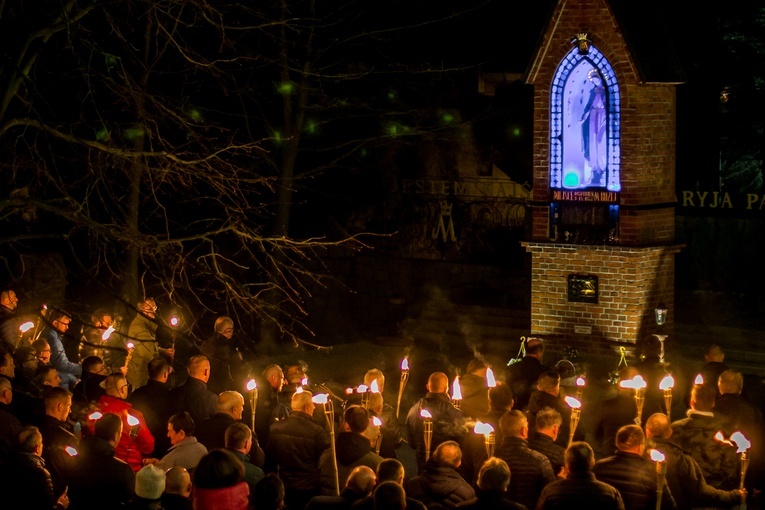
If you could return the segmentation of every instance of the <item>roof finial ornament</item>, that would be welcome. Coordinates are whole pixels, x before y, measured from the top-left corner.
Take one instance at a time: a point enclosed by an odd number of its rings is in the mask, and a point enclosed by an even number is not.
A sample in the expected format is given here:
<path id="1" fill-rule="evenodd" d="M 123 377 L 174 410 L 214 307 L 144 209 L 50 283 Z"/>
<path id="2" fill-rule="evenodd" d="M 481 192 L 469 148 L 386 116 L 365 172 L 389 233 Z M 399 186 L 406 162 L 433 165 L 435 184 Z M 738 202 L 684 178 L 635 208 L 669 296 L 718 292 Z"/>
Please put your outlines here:
<path id="1" fill-rule="evenodd" d="M 580 55 L 586 55 L 589 53 L 589 49 L 591 42 L 588 38 L 588 34 L 583 32 L 578 34 L 571 39 L 571 43 L 578 47 L 578 51 Z"/>

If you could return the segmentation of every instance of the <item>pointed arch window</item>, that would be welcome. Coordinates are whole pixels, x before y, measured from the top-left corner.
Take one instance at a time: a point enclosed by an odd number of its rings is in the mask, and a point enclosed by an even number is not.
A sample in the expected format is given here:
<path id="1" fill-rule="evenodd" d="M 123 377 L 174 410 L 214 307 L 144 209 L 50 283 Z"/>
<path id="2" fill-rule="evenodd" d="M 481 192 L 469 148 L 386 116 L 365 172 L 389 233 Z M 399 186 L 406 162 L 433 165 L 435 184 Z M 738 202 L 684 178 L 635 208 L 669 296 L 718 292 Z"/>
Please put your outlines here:
<path id="1" fill-rule="evenodd" d="M 552 82 L 550 104 L 550 187 L 554 189 L 576 190 L 581 189 L 604 189 L 615 192 L 621 191 L 620 174 L 620 94 L 619 87 L 613 68 L 605 56 L 593 45 L 589 45 L 585 53 L 573 47 L 558 66 Z"/>

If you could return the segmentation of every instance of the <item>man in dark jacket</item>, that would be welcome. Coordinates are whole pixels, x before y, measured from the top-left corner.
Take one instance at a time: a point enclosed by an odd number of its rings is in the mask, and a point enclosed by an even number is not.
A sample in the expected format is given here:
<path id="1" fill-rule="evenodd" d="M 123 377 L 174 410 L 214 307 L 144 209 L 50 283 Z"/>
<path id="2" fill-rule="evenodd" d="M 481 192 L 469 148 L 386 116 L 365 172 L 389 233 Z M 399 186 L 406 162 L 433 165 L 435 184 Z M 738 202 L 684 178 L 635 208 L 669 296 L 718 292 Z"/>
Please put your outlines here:
<path id="1" fill-rule="evenodd" d="M 709 486 L 706 482 L 698 465 L 689 454 L 671 441 L 672 431 L 669 419 L 665 414 L 657 413 L 648 418 L 646 425 L 646 437 L 650 439 L 653 447 L 665 455 L 666 467 L 666 480 L 678 507 L 682 509 L 686 508 L 707 507 L 727 508 L 740 505 L 745 501 L 746 492 L 741 490 L 721 491 Z"/>
<path id="2" fill-rule="evenodd" d="M 263 445 L 267 444 L 269 434 L 270 426 L 277 421 L 283 421 L 289 415 L 289 411 L 288 407 L 280 403 L 279 396 L 284 384 L 284 376 L 282 368 L 278 364 L 273 364 L 266 367 L 262 373 L 262 379 L 257 381 L 258 395 L 255 429 L 256 436 Z"/>
<path id="3" fill-rule="evenodd" d="M 381 483 L 391 482 L 403 487 L 405 475 L 405 468 L 398 460 L 391 458 L 386 458 L 379 464 L 376 473 L 378 487 Z M 374 510 L 374 496 L 371 494 L 352 505 L 354 510 Z M 407 496 L 404 501 L 406 505 L 405 510 L 425 510 L 426 508 L 422 502 Z"/>
<path id="4" fill-rule="evenodd" d="M 72 448 L 76 451 L 79 447 L 79 441 L 71 431 L 66 421 L 72 406 L 72 394 L 67 390 L 61 387 L 52 387 L 46 392 L 44 400 L 45 404 L 45 416 L 41 425 L 40 430 L 44 442 L 43 457 L 47 468 L 50 472 L 52 480 L 54 492 L 57 496 L 63 494 L 70 475 L 74 468 L 74 458 L 72 454 Z"/>
<path id="5" fill-rule="evenodd" d="M 523 510 L 527 507 L 513 501 L 508 497 L 507 492 L 511 477 L 510 469 L 506 462 L 496 457 L 492 457 L 485 462 L 481 468 L 478 475 L 478 484 L 477 497 L 471 500 L 459 503 L 455 508 L 470 510 Z"/>
<path id="6" fill-rule="evenodd" d="M 306 510 L 348 510 L 357 502 L 370 495 L 376 483 L 376 476 L 374 471 L 367 466 L 358 466 L 352 470 L 348 477 L 344 487 L 339 495 L 322 495 L 313 497 L 306 506 Z"/>
<path id="7" fill-rule="evenodd" d="M 714 436 L 719 431 L 725 430 L 726 421 L 713 413 L 717 391 L 714 387 L 703 385 L 697 385 L 692 388 L 690 406 L 687 418 L 672 423 L 672 436 L 673 442 L 688 452 L 698 464 L 707 483 L 714 488 L 724 490 L 730 490 L 738 487 L 739 479 L 739 461 L 735 446 L 716 440 Z"/>
<path id="8" fill-rule="evenodd" d="M 717 384 L 719 377 L 724 371 L 729 370 L 724 361 L 725 357 L 725 353 L 719 345 L 710 345 L 705 354 L 705 359 L 706 363 L 699 372 L 703 380 L 703 385 L 711 387 L 717 396 L 719 392 Z"/>
<path id="9" fill-rule="evenodd" d="M 2 461 L 2 457 L 10 455 L 15 446 L 18 435 L 22 428 L 21 424 L 17 417 L 12 413 L 9 407 L 13 400 L 13 387 L 10 379 L 6 377 L 0 376 L 0 461 Z"/>
<path id="10" fill-rule="evenodd" d="M 565 467 L 566 475 L 565 479 L 558 480 L 546 486 L 541 494 L 536 508 L 540 510 L 567 510 L 577 508 L 586 508 L 590 510 L 624 510 L 625 506 L 619 492 L 612 486 L 597 480 L 591 471 L 595 462 L 594 453 L 591 447 L 585 442 L 574 442 L 567 449 L 565 453 Z"/>
<path id="11" fill-rule="evenodd" d="M 322 495 L 335 495 L 335 469 L 333 457 L 333 453 L 336 454 L 338 478 L 338 487 L 344 487 L 351 472 L 358 466 L 368 466 L 373 472 L 383 459 L 372 450 L 370 440 L 363 435 L 369 424 L 369 415 L 366 409 L 357 405 L 353 405 L 345 409 L 341 431 L 337 435 L 335 447 L 335 453 L 331 448 L 322 453 L 319 462 L 319 468 L 322 480 Z"/>
<path id="12" fill-rule="evenodd" d="M 544 345 L 540 339 L 534 338 L 528 338 L 525 343 L 525 355 L 521 360 L 510 365 L 507 373 L 506 382 L 513 392 L 514 398 L 514 405 L 513 409 L 522 410 L 528 405 L 530 396 L 536 385 L 540 375 L 551 369 L 542 364 L 544 352 Z"/>
<path id="13" fill-rule="evenodd" d="M 243 423 L 235 422 L 228 427 L 224 434 L 225 443 L 225 449 L 231 453 L 242 462 L 244 469 L 244 480 L 250 487 L 250 494 L 253 494 L 256 483 L 265 476 L 264 471 L 258 466 L 251 462 L 251 452 L 254 441 L 253 435 L 249 427 Z"/>
<path id="14" fill-rule="evenodd" d="M 134 390 L 128 399 L 134 408 L 142 413 L 149 429 L 155 439 L 155 447 L 151 457 L 162 458 L 171 445 L 167 436 L 167 423 L 171 415 L 168 411 L 170 387 L 167 383 L 172 370 L 166 359 L 161 355 L 149 361 L 148 368 L 150 379 L 146 385 Z"/>
<path id="15" fill-rule="evenodd" d="M 555 475 L 548 459 L 544 455 L 529 448 L 528 441 L 528 424 L 526 416 L 521 411 L 513 410 L 505 414 L 501 419 L 500 426 L 504 435 L 503 443 L 495 452 L 495 456 L 507 462 L 512 474 L 508 491 L 510 498 L 514 501 L 524 505 L 529 508 L 534 508 L 543 488 L 548 484 L 555 480 Z"/>
<path id="16" fill-rule="evenodd" d="M 618 450 L 616 455 L 598 461 L 593 468 L 593 472 L 598 480 L 614 487 L 619 491 L 626 509 L 631 510 L 656 508 L 657 490 L 656 466 L 643 456 L 646 448 L 645 437 L 642 429 L 636 425 L 626 425 L 617 432 L 615 443 Z M 665 482 L 662 491 L 661 509 L 666 510 L 677 508 L 669 488 Z"/>
<path id="17" fill-rule="evenodd" d="M 191 415 L 195 423 L 199 423 L 213 416 L 217 411 L 217 396 L 208 390 L 207 385 L 211 372 L 210 362 L 206 356 L 201 355 L 191 357 L 187 363 L 188 377 L 183 385 L 170 391 L 168 399 L 170 415 L 186 411 Z"/>
<path id="18" fill-rule="evenodd" d="M 424 409 L 431 414 L 433 429 L 430 452 L 433 452 L 441 442 L 452 440 L 460 444 L 467 430 L 466 421 L 463 413 L 451 404 L 451 399 L 448 393 L 448 377 L 442 372 L 436 372 L 430 375 L 427 385 L 428 392 L 425 397 L 416 402 L 409 411 L 406 420 L 409 437 L 409 444 L 416 450 L 418 467 L 421 471 L 425 463 L 425 449 L 423 419 L 421 413 Z"/>
<path id="19" fill-rule="evenodd" d="M 405 486 L 407 495 L 424 503 L 429 510 L 445 508 L 452 508 L 461 502 L 470 500 L 475 497 L 475 491 L 459 474 L 458 469 L 461 463 L 462 453 L 458 444 L 453 441 L 447 441 L 440 444 L 436 449 L 431 459 L 429 459 L 422 474 L 414 477 Z"/>
<path id="20" fill-rule="evenodd" d="M 564 448 L 567 446 L 570 433 L 570 424 L 571 408 L 559 397 L 560 389 L 560 376 L 557 371 L 553 370 L 544 373 L 539 377 L 536 388 L 531 394 L 528 407 L 524 410 L 526 413 L 530 430 L 536 431 L 535 419 L 538 412 L 543 408 L 547 407 L 556 410 L 561 416 L 561 422 L 559 433 L 555 442 Z"/>
<path id="21" fill-rule="evenodd" d="M 286 420 L 277 422 L 271 426 L 269 440 L 266 450 L 266 472 L 277 472 L 284 484 L 286 492 L 285 501 L 288 507 L 300 510 L 314 496 L 318 495 L 320 490 L 320 479 L 318 464 L 321 455 L 330 445 L 329 438 L 325 428 L 317 424 L 312 418 L 315 408 L 310 391 L 295 392 L 291 399 L 292 411 Z"/>
<path id="22" fill-rule="evenodd" d="M 122 433 L 122 421 L 120 417 L 108 412 L 96 422 L 94 435 L 85 437 L 81 443 L 81 447 L 76 462 L 76 468 L 71 478 L 69 492 L 71 503 L 69 510 L 99 510 L 107 508 L 119 508 L 127 503 L 134 496 L 135 476 L 129 465 L 115 457 L 115 447 L 119 443 Z"/>
<path id="23" fill-rule="evenodd" d="M 224 391 L 217 396 L 217 412 L 211 417 L 203 421 L 197 425 L 196 438 L 210 450 L 217 448 L 223 448 L 225 443 L 225 433 L 229 426 L 242 420 L 242 415 L 244 408 L 244 398 L 239 392 L 233 391 Z"/>
<path id="24" fill-rule="evenodd" d="M 486 376 L 487 368 L 483 361 L 477 358 L 472 358 L 468 364 L 465 375 L 460 378 L 459 382 L 462 396 L 462 400 L 460 409 L 466 417 L 474 419 L 480 419 L 489 411 L 489 407 Z"/>
<path id="25" fill-rule="evenodd" d="M 619 386 L 618 392 L 615 397 L 604 400 L 599 408 L 594 426 L 595 443 L 594 448 L 597 459 L 613 455 L 616 451 L 615 438 L 617 431 L 622 427 L 629 424 L 634 424 L 637 416 L 637 407 L 634 396 L 634 390 Z M 620 372 L 620 381 L 630 380 L 639 373 L 632 367 L 623 367 Z"/>
<path id="26" fill-rule="evenodd" d="M 543 454 L 547 457 L 551 464 L 553 471 L 556 475 L 560 475 L 564 464 L 564 457 L 565 449 L 555 442 L 560 433 L 562 420 L 559 412 L 549 407 L 544 407 L 537 413 L 535 421 L 535 431 L 529 439 L 529 447 L 533 450 Z"/>
<path id="27" fill-rule="evenodd" d="M 208 382 L 208 386 L 212 392 L 218 394 L 224 391 L 237 389 L 236 381 L 240 380 L 243 373 L 243 358 L 232 339 L 234 334 L 234 324 L 232 319 L 226 316 L 222 316 L 217 318 L 214 324 L 214 335 L 203 343 L 200 348 L 201 352 L 209 358 L 211 365 L 211 377 Z"/>

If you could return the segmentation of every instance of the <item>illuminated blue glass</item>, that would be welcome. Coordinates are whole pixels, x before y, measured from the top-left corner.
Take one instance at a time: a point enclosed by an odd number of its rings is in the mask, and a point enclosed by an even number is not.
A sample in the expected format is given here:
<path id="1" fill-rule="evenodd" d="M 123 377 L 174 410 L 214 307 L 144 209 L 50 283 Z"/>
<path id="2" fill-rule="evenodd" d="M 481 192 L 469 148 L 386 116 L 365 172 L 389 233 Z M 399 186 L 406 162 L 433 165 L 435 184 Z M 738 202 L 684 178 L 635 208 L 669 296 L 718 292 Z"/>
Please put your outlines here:
<path id="1" fill-rule="evenodd" d="M 568 53 L 557 68 L 551 87 L 550 110 L 550 187 L 558 189 L 606 189 L 620 192 L 620 92 L 614 71 L 607 58 L 594 46 L 590 46 L 588 55 L 581 55 L 576 47 Z"/>

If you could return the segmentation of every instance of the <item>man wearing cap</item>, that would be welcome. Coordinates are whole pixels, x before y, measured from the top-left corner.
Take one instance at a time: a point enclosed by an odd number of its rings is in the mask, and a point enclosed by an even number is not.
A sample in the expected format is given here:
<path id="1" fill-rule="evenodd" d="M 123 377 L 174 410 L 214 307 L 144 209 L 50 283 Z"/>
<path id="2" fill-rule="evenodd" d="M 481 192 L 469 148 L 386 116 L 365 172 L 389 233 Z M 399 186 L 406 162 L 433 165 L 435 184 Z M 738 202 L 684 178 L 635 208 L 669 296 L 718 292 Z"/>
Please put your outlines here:
<path id="1" fill-rule="evenodd" d="M 513 392 L 514 400 L 513 409 L 522 410 L 527 406 L 531 394 L 535 387 L 540 376 L 551 369 L 542 364 L 544 349 L 544 345 L 540 339 L 535 338 L 531 338 L 525 341 L 525 356 L 519 361 L 510 365 L 507 374 L 506 382 Z"/>
<path id="2" fill-rule="evenodd" d="M 165 477 L 165 471 L 153 465 L 149 464 L 140 469 L 136 474 L 135 485 L 135 496 L 129 508 L 132 510 L 149 510 L 161 508 L 160 499 L 165 489 L 166 482 Z"/>

